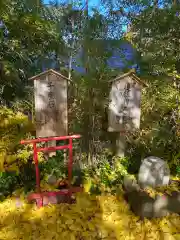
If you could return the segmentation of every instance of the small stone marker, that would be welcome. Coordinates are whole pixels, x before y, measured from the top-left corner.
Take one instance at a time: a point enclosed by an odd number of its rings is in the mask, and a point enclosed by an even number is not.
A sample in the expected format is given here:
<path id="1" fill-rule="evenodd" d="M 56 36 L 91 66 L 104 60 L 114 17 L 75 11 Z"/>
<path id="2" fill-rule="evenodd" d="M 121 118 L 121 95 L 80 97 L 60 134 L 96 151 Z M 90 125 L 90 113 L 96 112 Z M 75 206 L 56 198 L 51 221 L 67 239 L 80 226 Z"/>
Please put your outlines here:
<path id="1" fill-rule="evenodd" d="M 57 179 L 55 175 L 51 175 L 49 176 L 47 181 L 49 185 L 55 185 L 58 179 Z"/>
<path id="2" fill-rule="evenodd" d="M 168 185 L 169 183 L 170 175 L 170 171 L 167 163 L 158 157 L 152 156 L 145 158 L 142 163 L 140 168 L 138 177 L 138 181 L 141 187 L 149 187 L 147 186 L 154 187 Z"/>

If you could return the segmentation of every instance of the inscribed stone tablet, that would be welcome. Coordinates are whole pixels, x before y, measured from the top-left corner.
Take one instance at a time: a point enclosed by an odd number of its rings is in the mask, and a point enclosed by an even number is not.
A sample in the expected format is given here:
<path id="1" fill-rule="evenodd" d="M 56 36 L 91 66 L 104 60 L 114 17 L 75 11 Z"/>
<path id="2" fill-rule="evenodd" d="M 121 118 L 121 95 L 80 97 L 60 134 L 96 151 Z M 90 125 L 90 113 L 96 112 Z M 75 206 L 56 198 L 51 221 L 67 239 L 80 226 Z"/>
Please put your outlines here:
<path id="1" fill-rule="evenodd" d="M 46 137 L 59 136 L 63 136 L 67 135 L 68 118 L 67 113 L 67 79 L 63 76 L 52 70 L 50 70 L 45 73 L 41 73 L 41 75 L 35 76 L 34 82 L 35 94 L 35 107 L 36 129 L 36 137 Z"/>
<path id="2" fill-rule="evenodd" d="M 138 177 L 138 181 L 142 188 L 143 187 L 147 187 L 149 186 L 154 187 L 167 185 L 169 184 L 170 172 L 168 165 L 166 162 L 159 158 L 157 157 L 152 156 L 145 158 L 142 163 L 140 168 Z"/>
<path id="3" fill-rule="evenodd" d="M 127 131 L 131 131 L 139 129 L 140 125 L 140 117 L 141 113 L 140 109 L 141 91 L 141 85 L 135 81 L 129 76 L 126 77 L 118 81 L 113 82 L 110 93 L 109 98 L 109 107 L 108 120 L 109 124 L 108 131 L 111 132 Z"/>

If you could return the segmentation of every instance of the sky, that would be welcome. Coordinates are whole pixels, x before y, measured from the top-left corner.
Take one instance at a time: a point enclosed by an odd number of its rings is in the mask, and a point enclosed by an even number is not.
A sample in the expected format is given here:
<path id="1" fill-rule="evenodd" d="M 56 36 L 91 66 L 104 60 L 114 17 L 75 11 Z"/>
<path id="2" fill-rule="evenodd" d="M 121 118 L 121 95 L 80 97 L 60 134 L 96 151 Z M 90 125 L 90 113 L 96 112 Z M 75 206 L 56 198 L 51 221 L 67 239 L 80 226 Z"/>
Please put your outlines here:
<path id="1" fill-rule="evenodd" d="M 97 8 L 95 9 L 101 10 L 100 7 L 100 0 L 90 0 L 88 1 L 89 9 L 90 13 L 92 8 Z M 75 0 L 74 1 L 72 0 L 57 0 L 59 3 L 65 3 L 69 2 L 70 3 L 75 2 L 73 3 L 79 4 L 80 2 L 80 6 L 84 6 L 85 4 L 85 0 L 77 0 L 79 1 Z M 44 0 L 44 3 L 47 4 L 51 1 L 49 0 Z M 55 0 L 54 0 L 55 3 L 56 0 Z"/>

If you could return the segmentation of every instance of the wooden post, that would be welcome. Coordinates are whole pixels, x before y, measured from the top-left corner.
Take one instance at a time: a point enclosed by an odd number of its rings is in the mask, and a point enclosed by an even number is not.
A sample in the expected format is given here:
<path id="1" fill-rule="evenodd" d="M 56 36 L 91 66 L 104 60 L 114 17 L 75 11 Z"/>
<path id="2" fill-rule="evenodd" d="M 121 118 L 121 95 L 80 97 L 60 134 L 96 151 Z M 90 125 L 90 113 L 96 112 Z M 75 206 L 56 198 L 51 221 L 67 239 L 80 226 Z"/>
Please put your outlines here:
<path id="1" fill-rule="evenodd" d="M 111 149 L 113 153 L 113 155 L 120 157 L 124 157 L 125 153 L 125 148 L 126 144 L 125 139 L 125 134 L 120 132 L 111 132 L 110 134 L 109 132 L 109 137 L 111 141 Z"/>
<path id="2" fill-rule="evenodd" d="M 120 132 L 120 133 L 117 134 L 116 137 L 117 135 L 116 140 L 116 156 L 120 157 L 124 157 L 125 155 L 125 149 L 126 143 L 125 134 Z"/>

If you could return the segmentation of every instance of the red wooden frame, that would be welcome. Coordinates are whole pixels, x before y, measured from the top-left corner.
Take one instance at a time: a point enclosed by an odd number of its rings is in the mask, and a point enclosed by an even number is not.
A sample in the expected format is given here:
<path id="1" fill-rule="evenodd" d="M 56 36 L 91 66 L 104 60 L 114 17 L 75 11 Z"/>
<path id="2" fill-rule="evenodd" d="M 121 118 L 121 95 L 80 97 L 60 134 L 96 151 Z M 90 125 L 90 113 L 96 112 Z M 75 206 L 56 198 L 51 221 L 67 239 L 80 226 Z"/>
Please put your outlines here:
<path id="1" fill-rule="evenodd" d="M 53 137 L 42 138 L 27 140 L 21 140 L 20 144 L 33 144 L 33 159 L 35 163 L 36 179 L 36 181 L 37 193 L 31 193 L 28 199 L 30 201 L 34 199 L 35 200 L 36 200 L 38 208 L 43 206 L 43 197 L 45 196 L 52 197 L 50 196 L 65 195 L 71 195 L 75 192 L 82 191 L 82 189 L 80 188 L 72 188 L 71 185 L 72 175 L 73 155 L 73 139 L 77 139 L 81 137 L 81 135 L 73 135 L 69 136 L 65 136 Z M 40 181 L 40 174 L 38 164 L 38 152 L 52 151 L 57 150 L 62 150 L 65 149 L 69 149 L 69 153 L 68 170 L 68 177 L 69 189 L 53 192 L 55 191 L 49 192 L 41 192 Z M 69 140 L 69 144 L 62 146 L 46 147 L 42 148 L 38 148 L 36 144 L 39 143 L 53 141 L 57 141 L 64 140 Z"/>

